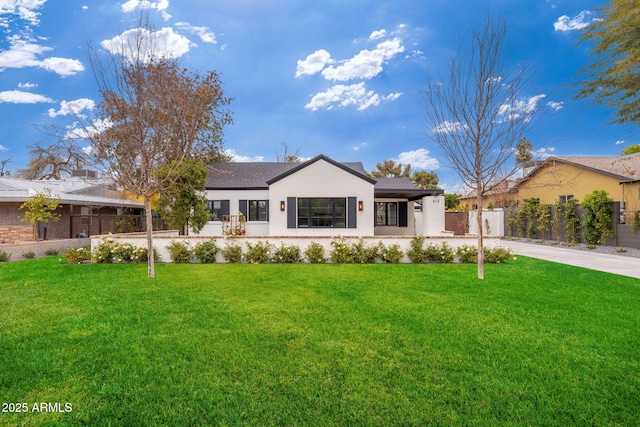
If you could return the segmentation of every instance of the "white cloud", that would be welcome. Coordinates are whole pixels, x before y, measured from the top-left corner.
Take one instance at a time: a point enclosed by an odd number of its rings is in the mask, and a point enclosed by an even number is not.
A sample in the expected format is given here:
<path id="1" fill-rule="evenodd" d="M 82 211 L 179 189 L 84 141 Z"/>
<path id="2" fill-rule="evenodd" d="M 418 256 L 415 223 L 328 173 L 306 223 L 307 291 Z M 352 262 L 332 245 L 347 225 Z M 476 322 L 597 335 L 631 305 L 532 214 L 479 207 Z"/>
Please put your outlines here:
<path id="1" fill-rule="evenodd" d="M 387 31 L 384 29 L 380 29 L 382 30 L 374 31 L 373 31 L 369 37 L 369 40 L 374 40 L 382 38 L 386 36 L 387 35 Z"/>
<path id="2" fill-rule="evenodd" d="M 171 15 L 166 12 L 169 6 L 169 0 L 152 1 L 146 0 L 128 0 L 121 5 L 122 12 L 131 12 L 138 8 L 142 9 L 145 8 L 152 9 L 156 9 L 161 12 L 164 20 L 167 21 L 171 18 Z"/>
<path id="3" fill-rule="evenodd" d="M 538 106 L 538 102 L 545 98 L 546 94 L 540 94 L 524 100 L 515 100 L 509 104 L 503 104 L 499 109 L 498 114 L 504 116 L 508 119 L 513 120 L 519 119 L 524 115 L 526 120 L 530 119 L 531 114 L 537 110 Z"/>
<path id="4" fill-rule="evenodd" d="M 62 76 L 68 76 L 84 70 L 84 67 L 80 61 L 73 59 L 59 58 L 51 57 L 53 58 L 38 59 L 38 57 L 51 50 L 51 48 L 28 42 L 15 37 L 10 40 L 11 45 L 9 49 L 0 51 L 0 70 L 11 68 L 37 67 L 54 72 Z"/>
<path id="5" fill-rule="evenodd" d="M 376 106 L 380 104 L 381 100 L 380 96 L 372 90 L 368 90 L 364 82 L 352 85 L 336 85 L 323 92 L 314 95 L 312 99 L 305 107 L 314 111 L 324 107 L 331 109 L 336 105 L 343 107 L 351 105 L 357 106 L 358 110 L 364 110 L 372 106 Z M 383 99 L 395 99 L 396 94 L 391 94 Z"/>
<path id="6" fill-rule="evenodd" d="M 625 143 L 625 141 L 623 140 L 617 140 L 615 143 L 615 145 L 621 145 Z"/>
<path id="7" fill-rule="evenodd" d="M 555 153 L 555 148 L 553 147 L 543 147 L 532 152 L 534 158 L 539 159 L 545 159 L 551 156 L 554 151 Z"/>
<path id="8" fill-rule="evenodd" d="M 196 35 L 200 38 L 202 42 L 207 43 L 215 44 L 217 42 L 215 34 L 207 27 L 201 26 L 194 26 L 190 24 L 183 22 L 179 22 L 175 24 L 177 28 L 185 32 Z"/>
<path id="9" fill-rule="evenodd" d="M 20 18 L 27 21 L 32 25 L 39 25 L 39 13 L 36 11 L 45 4 L 47 0 L 0 0 L 0 15 L 16 15 Z M 6 18 L 2 19 L 6 22 Z"/>
<path id="10" fill-rule="evenodd" d="M 252 157 L 248 156 L 243 156 L 236 153 L 235 150 L 231 149 L 226 149 L 223 153 L 231 157 L 233 162 L 263 162 L 264 160 L 264 156 L 256 156 Z"/>
<path id="11" fill-rule="evenodd" d="M 383 99 L 387 100 L 391 100 L 389 101 L 397 100 L 401 95 L 402 97 L 403 93 L 392 93 L 388 95 Z"/>
<path id="12" fill-rule="evenodd" d="M 434 133 L 455 133 L 467 127 L 459 122 L 454 122 L 444 121 L 436 126 L 433 130 Z"/>
<path id="13" fill-rule="evenodd" d="M 93 100 L 85 98 L 81 98 L 76 100 L 70 101 L 62 101 L 60 104 L 60 110 L 57 111 L 53 108 L 48 110 L 49 117 L 63 116 L 72 115 L 81 115 L 82 111 L 86 109 L 91 110 L 95 108 L 95 103 Z"/>
<path id="14" fill-rule="evenodd" d="M 98 120 L 94 120 L 90 126 L 84 127 L 77 127 L 77 123 L 70 127 L 70 129 L 65 135 L 65 139 L 87 139 L 104 132 L 107 129 L 113 126 L 113 123 L 108 119 L 102 119 Z"/>
<path id="15" fill-rule="evenodd" d="M 8 150 L 8 148 L 0 144 L 0 151 L 4 151 Z"/>
<path id="16" fill-rule="evenodd" d="M 562 102 L 551 101 L 545 104 L 554 110 L 557 111 L 564 108 L 564 103 Z"/>
<path id="17" fill-rule="evenodd" d="M 354 151 L 358 151 L 368 146 L 368 143 L 364 142 L 361 143 L 357 145 L 352 147 L 352 148 Z"/>
<path id="18" fill-rule="evenodd" d="M 345 61 L 341 61 L 341 65 L 334 67 L 329 67 L 323 70 L 322 74 L 327 80 L 334 81 L 346 81 L 354 79 L 370 79 L 376 76 L 382 72 L 382 65 L 396 55 L 405 51 L 401 39 L 396 38 L 379 43 L 374 50 L 363 50 L 357 54 L 352 58 Z"/>
<path id="19" fill-rule="evenodd" d="M 54 101 L 49 98 L 42 95 L 34 94 L 29 92 L 19 91 L 14 90 L 12 91 L 6 91 L 0 92 L 0 103 L 28 104 L 43 103 L 49 103 Z"/>
<path id="20" fill-rule="evenodd" d="M 82 10 L 85 11 L 89 9 L 89 7 L 85 5 L 83 7 L 82 5 Z"/>
<path id="21" fill-rule="evenodd" d="M 25 83 L 18 83 L 18 87 L 24 89 L 31 89 L 37 87 L 38 85 L 33 83 L 27 82 Z"/>
<path id="22" fill-rule="evenodd" d="M 297 69 L 295 77 L 299 77 L 302 75 L 311 75 L 316 73 L 320 71 L 328 64 L 332 63 L 331 57 L 330 53 L 325 50 L 321 49 L 307 56 L 305 60 L 297 60 Z"/>
<path id="23" fill-rule="evenodd" d="M 570 32 L 568 31 L 580 30 L 585 28 L 594 22 L 601 21 L 601 19 L 593 16 L 591 16 L 595 14 L 588 10 L 584 10 L 576 16 L 572 18 L 566 15 L 561 16 L 554 24 L 555 31 Z"/>
<path id="24" fill-rule="evenodd" d="M 405 165 L 410 164 L 412 168 L 426 170 L 437 170 L 440 166 L 439 161 L 433 157 L 429 156 L 429 151 L 423 148 L 421 148 L 413 151 L 401 152 L 397 158 L 392 160 Z"/>
<path id="25" fill-rule="evenodd" d="M 151 57 L 155 58 L 166 57 L 179 57 L 187 53 L 193 45 L 187 38 L 175 33 L 171 27 L 165 27 L 155 32 L 151 32 L 144 28 L 133 29 L 125 31 L 120 35 L 108 40 L 103 40 L 101 46 L 113 54 L 125 55 L 131 60 L 133 54 L 138 53 L 131 50 L 128 46 L 136 46 L 135 42 L 138 38 L 142 38 L 144 42 L 140 52 L 143 57 Z"/>

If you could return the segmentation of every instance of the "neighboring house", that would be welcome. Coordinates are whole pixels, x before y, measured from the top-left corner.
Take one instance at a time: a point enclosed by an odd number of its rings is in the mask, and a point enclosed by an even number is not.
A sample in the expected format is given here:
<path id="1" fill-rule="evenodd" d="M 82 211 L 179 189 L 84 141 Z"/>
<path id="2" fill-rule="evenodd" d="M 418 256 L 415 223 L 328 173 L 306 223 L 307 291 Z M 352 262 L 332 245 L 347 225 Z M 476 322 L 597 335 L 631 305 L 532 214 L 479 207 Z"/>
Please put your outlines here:
<path id="1" fill-rule="evenodd" d="M 240 163 L 236 162 L 211 164 L 206 188 L 210 211 L 216 217 L 201 230 L 200 235 L 223 235 L 240 227 L 243 234 L 254 236 L 314 236 L 435 235 L 444 235 L 444 202 L 441 190 L 423 190 L 415 188 L 408 178 L 372 178 L 368 176 L 361 163 L 338 163 L 322 154 L 303 163 L 263 162 Z M 424 221 L 415 219 L 414 201 L 422 201 Z M 242 216 L 247 222 L 238 222 Z"/>
<path id="2" fill-rule="evenodd" d="M 20 220 L 24 217 L 25 209 L 19 209 L 24 202 L 39 193 L 50 191 L 52 197 L 60 197 L 60 204 L 55 212 L 61 216 L 58 221 L 38 224 L 38 239 L 50 239 L 71 238 L 79 234 L 93 235 L 107 233 L 113 231 L 116 220 L 124 215 L 129 215 L 132 222 L 139 220 L 144 205 L 125 199 L 110 185 L 102 180 L 81 178 L 77 177 L 64 180 L 26 180 L 0 176 L 0 243 L 5 243 L 33 239 L 33 229 L 31 225 Z"/>
<path id="3" fill-rule="evenodd" d="M 628 215 L 640 209 L 640 152 L 631 155 L 615 156 L 558 156 L 550 157 L 538 163 L 528 174 L 513 185 L 502 187 L 487 195 L 484 205 L 491 201 L 496 204 L 499 199 L 504 205 L 516 204 L 532 197 L 538 198 L 542 204 L 553 204 L 558 200 L 575 199 L 579 201 L 583 200 L 586 195 L 596 190 L 605 190 L 614 201 L 621 202 L 624 210 Z"/>
<path id="4" fill-rule="evenodd" d="M 486 209 L 493 207 L 494 208 L 501 208 L 510 206 L 513 202 L 513 195 L 509 192 L 518 184 L 519 180 L 504 180 L 492 186 L 487 190 L 485 192 L 483 198 L 483 208 Z M 458 199 L 462 208 L 466 210 L 473 210 L 477 209 L 477 202 L 476 191 L 474 190 Z"/>

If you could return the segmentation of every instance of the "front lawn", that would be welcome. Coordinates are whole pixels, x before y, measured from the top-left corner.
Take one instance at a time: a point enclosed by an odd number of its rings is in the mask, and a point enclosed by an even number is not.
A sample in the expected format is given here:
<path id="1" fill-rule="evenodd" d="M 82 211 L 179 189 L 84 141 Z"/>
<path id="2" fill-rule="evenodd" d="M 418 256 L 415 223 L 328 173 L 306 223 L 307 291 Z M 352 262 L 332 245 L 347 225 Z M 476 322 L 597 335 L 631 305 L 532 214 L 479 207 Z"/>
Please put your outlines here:
<path id="1" fill-rule="evenodd" d="M 339 426 L 350 425 L 635 425 L 640 417 L 640 280 L 519 257 L 507 264 L 486 266 L 486 281 L 477 281 L 475 265 L 157 265 L 155 281 L 146 279 L 146 265 L 66 265 L 56 257 L 0 265 L 0 402 L 5 410 L 27 407 L 27 413 L 0 413 L 0 425 L 297 425 Z"/>

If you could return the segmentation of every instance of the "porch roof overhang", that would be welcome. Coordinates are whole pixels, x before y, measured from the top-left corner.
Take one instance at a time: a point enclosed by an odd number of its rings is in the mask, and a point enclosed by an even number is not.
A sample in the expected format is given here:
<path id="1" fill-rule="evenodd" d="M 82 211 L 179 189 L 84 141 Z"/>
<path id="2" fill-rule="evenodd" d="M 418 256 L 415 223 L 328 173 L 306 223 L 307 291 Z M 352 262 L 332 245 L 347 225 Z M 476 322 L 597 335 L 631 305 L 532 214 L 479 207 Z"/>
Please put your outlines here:
<path id="1" fill-rule="evenodd" d="M 390 198 L 407 199 L 410 201 L 415 201 L 420 199 L 426 196 L 437 196 L 443 194 L 444 190 L 439 189 L 435 190 L 421 189 L 374 189 L 374 198 Z"/>

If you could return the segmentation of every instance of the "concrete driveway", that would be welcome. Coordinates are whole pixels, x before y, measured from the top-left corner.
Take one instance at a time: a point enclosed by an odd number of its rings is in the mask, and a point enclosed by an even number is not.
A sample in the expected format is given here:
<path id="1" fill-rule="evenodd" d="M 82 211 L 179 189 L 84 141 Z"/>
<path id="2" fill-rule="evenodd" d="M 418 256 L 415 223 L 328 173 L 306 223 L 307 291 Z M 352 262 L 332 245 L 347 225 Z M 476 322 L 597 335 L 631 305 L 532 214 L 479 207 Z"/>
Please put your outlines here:
<path id="1" fill-rule="evenodd" d="M 598 253 L 552 246 L 504 240 L 500 242 L 501 246 L 511 248 L 514 254 L 570 265 L 595 270 L 636 278 L 640 278 L 640 258 Z"/>

